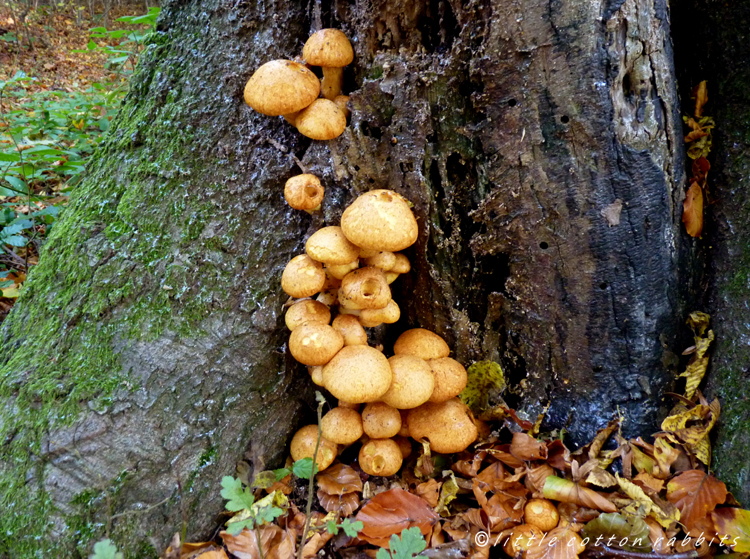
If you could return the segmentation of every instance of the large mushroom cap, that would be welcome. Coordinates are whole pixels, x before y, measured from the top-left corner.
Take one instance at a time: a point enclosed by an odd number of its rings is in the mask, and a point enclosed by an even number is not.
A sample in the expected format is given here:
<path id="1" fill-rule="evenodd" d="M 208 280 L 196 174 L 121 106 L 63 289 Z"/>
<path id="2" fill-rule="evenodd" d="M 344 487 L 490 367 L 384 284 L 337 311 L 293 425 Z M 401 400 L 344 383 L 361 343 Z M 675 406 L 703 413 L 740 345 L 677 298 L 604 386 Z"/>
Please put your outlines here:
<path id="1" fill-rule="evenodd" d="M 376 401 L 387 391 L 391 384 L 393 376 L 387 358 L 380 352 L 372 347 L 361 345 L 344 346 L 323 369 L 323 378 L 325 386 L 337 399 L 352 403 L 363 403 Z"/>
<path id="2" fill-rule="evenodd" d="M 247 82 L 244 92 L 244 98 L 247 104 L 255 110 L 269 116 L 279 116 L 302 110 L 313 102 L 318 96 L 320 92 L 320 82 L 315 74 L 303 65 L 292 61 L 284 60 L 274 60 L 262 65 Z"/>
<path id="3" fill-rule="evenodd" d="M 334 102 L 323 98 L 312 101 L 306 108 L 300 112 L 295 121 L 298 131 L 306 137 L 317 140 L 328 140 L 333 139 L 341 135 L 346 127 L 346 117 Z"/>
<path id="4" fill-rule="evenodd" d="M 360 196 L 344 211 L 341 221 L 341 226 L 348 239 L 359 247 L 371 250 L 397 252 L 410 246 L 416 241 L 418 234 L 418 225 L 406 199 L 392 190 L 373 190 Z"/>
<path id="5" fill-rule="evenodd" d="M 341 265 L 350 263 L 358 258 L 359 254 L 359 248 L 348 240 L 339 226 L 328 226 L 320 229 L 311 235 L 307 241 L 305 246 L 307 254 L 314 260 L 330 265 Z"/>
<path id="6" fill-rule="evenodd" d="M 414 328 L 406 331 L 399 336 L 394 345 L 394 353 L 397 355 L 411 355 L 419 357 L 425 360 L 437 359 L 449 356 L 450 349 L 446 342 L 438 335 L 425 329 L 419 328 Z"/>
<path id="7" fill-rule="evenodd" d="M 399 409 L 409 409 L 414 408 L 428 401 L 432 395 L 435 384 L 435 379 L 428 363 L 418 357 L 409 355 L 394 355 L 388 359 L 390 365 L 393 372 L 393 381 L 388 391 L 382 398 L 382 402 Z"/>
<path id="8" fill-rule="evenodd" d="M 439 453 L 449 454 L 463 451 L 478 437 L 478 431 L 473 421 L 469 408 L 458 399 L 455 398 L 441 403 L 434 403 L 428 402 L 408 412 L 407 421 L 410 435 L 417 440 L 428 439 L 432 450 Z"/>
<path id="9" fill-rule="evenodd" d="M 353 61 L 354 53 L 350 42 L 344 33 L 337 29 L 328 29 L 323 29 L 313 34 L 307 41 L 303 48 L 303 58 L 309 64 L 314 66 L 329 67 L 345 67 Z"/>

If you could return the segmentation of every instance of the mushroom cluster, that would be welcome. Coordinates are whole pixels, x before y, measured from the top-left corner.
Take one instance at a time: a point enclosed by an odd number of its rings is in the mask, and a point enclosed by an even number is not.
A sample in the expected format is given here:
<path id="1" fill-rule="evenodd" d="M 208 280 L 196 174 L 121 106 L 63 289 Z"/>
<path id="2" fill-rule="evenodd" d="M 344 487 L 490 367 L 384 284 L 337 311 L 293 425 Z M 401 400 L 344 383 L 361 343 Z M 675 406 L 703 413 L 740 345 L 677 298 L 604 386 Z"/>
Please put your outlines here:
<path id="1" fill-rule="evenodd" d="M 305 253 L 292 258 L 282 274 L 282 288 L 292 298 L 284 320 L 290 330 L 289 349 L 294 359 L 307 366 L 314 383 L 326 388 L 340 403 L 321 419 L 322 442 L 316 462 L 321 470 L 331 464 L 330 449 L 336 446 L 340 449 L 359 441 L 362 445 L 359 454 L 360 468 L 370 475 L 388 476 L 396 473 L 412 449 L 407 437 L 428 442 L 435 453 L 453 453 L 463 451 L 477 438 L 478 431 L 470 411 L 457 397 L 467 384 L 466 368 L 450 357 L 449 345 L 437 334 L 421 328 L 407 330 L 395 342 L 392 357 L 386 357 L 381 349 L 369 346 L 366 329 L 396 322 L 400 316 L 399 306 L 391 297 L 390 284 L 410 269 L 409 259 L 400 252 L 417 240 L 418 225 L 407 200 L 392 190 L 373 190 L 358 197 L 343 213 L 340 226 L 323 227 L 311 235 L 305 244 Z M 295 435 L 293 458 L 312 457 L 317 431 L 314 426 L 306 426 Z"/>
<path id="2" fill-rule="evenodd" d="M 303 47 L 303 56 L 305 64 L 289 60 L 275 60 L 265 63 L 251 76 L 244 89 L 244 99 L 251 108 L 267 116 L 282 116 L 304 136 L 318 140 L 330 140 L 342 134 L 346 126 L 348 96 L 342 95 L 343 68 L 353 61 L 354 53 L 351 45 L 344 33 L 336 29 L 322 29 L 311 36 Z M 321 67 L 323 76 L 322 81 L 310 70 L 310 66 Z"/>

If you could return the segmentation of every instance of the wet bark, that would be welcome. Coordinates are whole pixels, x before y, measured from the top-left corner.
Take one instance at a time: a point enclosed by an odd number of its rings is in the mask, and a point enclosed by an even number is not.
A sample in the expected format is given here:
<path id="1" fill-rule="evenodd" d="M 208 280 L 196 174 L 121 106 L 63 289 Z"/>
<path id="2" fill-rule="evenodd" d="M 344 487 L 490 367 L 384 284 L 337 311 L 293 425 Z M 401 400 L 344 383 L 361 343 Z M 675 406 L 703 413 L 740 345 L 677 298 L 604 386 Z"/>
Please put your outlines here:
<path id="1" fill-rule="evenodd" d="M 716 119 L 709 184 L 709 203 L 706 207 L 703 238 L 693 243 L 703 262 L 701 283 L 705 294 L 701 307 L 712 316 L 716 342 L 709 370 L 708 393 L 721 399 L 722 411 L 717 428 L 713 467 L 737 499 L 747 507 L 750 500 L 750 310 L 750 189 L 748 183 L 750 164 L 750 136 L 747 131 L 750 120 L 750 46 L 744 38 L 750 23 L 750 2 L 745 0 L 726 5 L 697 0 L 677 5 L 674 10 L 680 84 L 684 98 L 688 100 L 691 88 L 703 79 L 708 81 L 710 100 L 705 113 Z"/>
<path id="2" fill-rule="evenodd" d="M 549 402 L 547 428 L 567 428 L 573 441 L 584 441 L 619 408 L 627 416 L 627 432 L 650 432 L 660 405 L 659 394 L 668 383 L 664 345 L 672 347 L 683 319 L 691 283 L 677 271 L 691 257 L 680 233 L 683 165 L 665 0 L 590 1 L 384 0 L 313 3 L 208 1 L 168 3 L 129 95 L 88 178 L 50 240 L 25 293 L 2 329 L 3 440 L 0 482 L 5 505 L 22 500 L 36 503 L 33 518 L 51 518 L 51 525 L 30 523 L 19 511 L 0 520 L 2 552 L 54 546 L 72 556 L 107 528 L 136 557 L 160 546 L 185 520 L 189 537 L 205 537 L 222 505 L 218 482 L 244 454 L 256 470 L 281 459 L 291 429 L 306 405 L 306 375 L 285 356 L 280 271 L 318 226 L 337 223 L 344 206 L 371 188 L 393 188 L 413 201 L 421 228 L 418 242 L 408 253 L 415 270 L 394 290 L 404 313 L 398 327 L 377 334 L 387 342 L 407 327 L 422 326 L 443 334 L 462 363 L 488 358 L 502 363 L 515 394 L 513 403 L 533 417 Z M 283 121 L 254 113 L 241 103 L 244 81 L 264 60 L 298 55 L 311 28 L 340 27 L 354 40 L 356 59 L 345 75 L 352 111 L 351 122 L 341 138 L 326 143 L 304 140 Z M 282 194 L 285 179 L 299 172 L 292 155 L 322 179 L 327 191 L 322 214 L 310 218 L 286 207 Z"/>

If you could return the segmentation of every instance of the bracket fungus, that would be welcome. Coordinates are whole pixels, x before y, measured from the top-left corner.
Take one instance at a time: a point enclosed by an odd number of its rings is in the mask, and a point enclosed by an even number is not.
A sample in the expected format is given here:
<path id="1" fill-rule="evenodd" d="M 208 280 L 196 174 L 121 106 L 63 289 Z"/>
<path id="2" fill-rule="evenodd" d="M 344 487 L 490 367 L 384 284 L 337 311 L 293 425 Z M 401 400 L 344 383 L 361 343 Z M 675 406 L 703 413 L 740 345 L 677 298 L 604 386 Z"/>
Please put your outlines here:
<path id="1" fill-rule="evenodd" d="M 354 53 L 351 44 L 345 34 L 341 30 L 328 28 L 317 31 L 308 39 L 303 48 L 303 58 L 309 65 L 322 67 L 323 76 L 321 88 L 323 97 L 332 101 L 342 92 L 343 78 L 343 68 L 353 61 Z"/>

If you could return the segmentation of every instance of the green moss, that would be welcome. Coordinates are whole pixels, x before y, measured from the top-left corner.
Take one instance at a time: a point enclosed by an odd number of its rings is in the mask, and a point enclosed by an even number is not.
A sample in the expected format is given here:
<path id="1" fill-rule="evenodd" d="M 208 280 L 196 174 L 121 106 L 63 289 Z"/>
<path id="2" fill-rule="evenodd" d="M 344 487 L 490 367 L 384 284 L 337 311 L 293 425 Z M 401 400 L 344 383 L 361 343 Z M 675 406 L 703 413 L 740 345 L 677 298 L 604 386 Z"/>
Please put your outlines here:
<path id="1" fill-rule="evenodd" d="M 383 77 L 384 73 L 382 67 L 376 66 L 372 66 L 370 69 L 366 79 L 377 80 Z"/>

